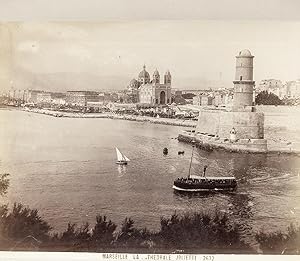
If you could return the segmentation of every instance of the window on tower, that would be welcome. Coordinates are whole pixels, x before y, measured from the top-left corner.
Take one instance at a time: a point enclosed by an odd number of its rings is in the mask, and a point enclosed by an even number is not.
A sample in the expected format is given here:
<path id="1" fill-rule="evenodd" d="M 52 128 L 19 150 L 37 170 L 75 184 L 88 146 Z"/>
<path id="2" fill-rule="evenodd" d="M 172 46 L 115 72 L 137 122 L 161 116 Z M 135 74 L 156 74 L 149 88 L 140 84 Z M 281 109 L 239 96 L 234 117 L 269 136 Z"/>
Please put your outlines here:
<path id="1" fill-rule="evenodd" d="M 242 81 L 242 76 L 240 76 L 240 81 Z"/>

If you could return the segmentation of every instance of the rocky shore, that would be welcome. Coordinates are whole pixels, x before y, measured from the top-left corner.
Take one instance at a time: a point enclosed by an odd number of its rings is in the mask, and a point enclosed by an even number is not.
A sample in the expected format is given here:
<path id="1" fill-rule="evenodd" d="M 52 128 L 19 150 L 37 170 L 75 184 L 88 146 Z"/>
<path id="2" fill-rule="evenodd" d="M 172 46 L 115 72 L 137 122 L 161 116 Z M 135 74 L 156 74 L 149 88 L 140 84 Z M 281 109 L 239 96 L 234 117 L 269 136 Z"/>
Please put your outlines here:
<path id="1" fill-rule="evenodd" d="M 292 146 L 291 147 L 292 143 L 284 143 L 272 142 L 272 140 L 254 140 L 249 142 L 242 140 L 235 143 L 231 143 L 227 140 L 228 141 L 217 140 L 213 137 L 208 136 L 206 135 L 196 134 L 190 130 L 186 130 L 178 135 L 178 141 L 189 143 L 194 142 L 195 146 L 204 150 L 210 151 L 217 150 L 222 150 L 230 152 L 247 153 L 259 153 L 266 154 L 264 153 L 273 154 L 282 154 L 300 156 L 300 151 L 296 148 Z M 267 144 L 267 149 L 263 148 L 266 142 Z M 254 145 L 254 148 L 251 148 L 251 145 Z"/>
<path id="2" fill-rule="evenodd" d="M 122 115 L 109 112 L 101 113 L 83 113 L 54 111 L 50 110 L 42 109 L 29 109 L 25 108 L 27 109 L 21 109 L 28 112 L 42 114 L 55 117 L 78 118 L 107 118 L 112 119 L 125 120 L 143 122 L 147 122 L 155 124 L 160 124 L 178 126 L 188 127 L 192 127 L 192 128 L 196 127 L 197 121 L 180 119 L 164 118 L 156 118 L 147 116 L 127 115 Z"/>

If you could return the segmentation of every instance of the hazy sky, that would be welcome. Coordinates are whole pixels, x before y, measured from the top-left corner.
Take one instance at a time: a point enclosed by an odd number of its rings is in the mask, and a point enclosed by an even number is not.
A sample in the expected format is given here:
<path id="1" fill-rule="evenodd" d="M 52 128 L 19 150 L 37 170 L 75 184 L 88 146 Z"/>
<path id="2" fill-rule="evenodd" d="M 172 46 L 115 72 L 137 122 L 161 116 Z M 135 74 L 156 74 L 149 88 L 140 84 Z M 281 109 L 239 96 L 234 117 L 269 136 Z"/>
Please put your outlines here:
<path id="1" fill-rule="evenodd" d="M 255 57 L 254 69 L 256 82 L 268 78 L 274 78 L 286 81 L 300 78 L 300 23 L 296 15 L 300 7 L 295 1 L 285 1 L 273 0 L 265 16 L 269 20 L 260 20 L 263 14 L 258 1 L 246 1 L 241 8 L 238 4 L 232 9 L 220 2 L 217 6 L 213 1 L 184 1 L 199 7 L 206 2 L 206 12 L 197 12 L 197 8 L 186 8 L 182 1 L 176 1 L 176 3 L 177 8 L 169 8 L 166 12 L 162 10 L 175 2 L 170 0 L 161 2 L 151 1 L 152 5 L 146 5 L 149 11 L 142 16 L 137 12 L 145 9 L 138 3 L 143 1 L 130 0 L 124 1 L 112 1 L 119 4 L 114 9 L 108 1 L 97 1 L 102 3 L 97 22 L 83 21 L 95 18 L 95 13 L 89 9 L 97 2 L 90 0 L 84 2 L 92 5 L 78 6 L 82 2 L 76 1 L 75 13 L 66 8 L 71 1 L 61 1 L 61 12 L 54 13 L 55 6 L 42 0 L 38 1 L 28 0 L 35 3 L 34 8 L 25 7 L 14 1 L 3 3 L 0 14 L 5 10 L 7 15 L 1 16 L 8 20 L 29 20 L 30 14 L 32 19 L 41 21 L 3 22 L 0 26 L 0 82 L 4 89 L 12 85 L 16 88 L 41 88 L 86 89 L 125 88 L 131 78 L 135 78 L 145 63 L 150 74 L 157 68 L 162 75 L 168 68 L 173 76 L 173 87 L 178 88 L 204 88 L 220 86 L 231 87 L 234 75 L 235 57 L 241 49 L 249 49 Z M 181 14 L 188 14 L 190 18 L 202 16 L 200 20 L 180 20 L 178 7 L 182 8 Z M 40 14 L 46 14 L 46 19 L 65 20 L 58 22 L 43 21 Z M 178 20 L 154 20 L 161 17 L 164 12 L 166 17 Z M 10 10 L 16 7 L 14 16 L 9 16 Z M 48 11 L 40 9 L 42 1 Z M 123 20 L 113 21 L 107 19 L 115 19 L 119 16 Z M 76 17 L 78 22 L 67 21 Z M 230 15 L 235 17 L 235 21 L 229 20 Z M 82 9 L 82 13 L 76 12 L 77 8 Z M 210 16 L 217 20 L 207 20 Z M 266 5 L 272 1 L 263 1 Z M 213 15 L 213 6 L 217 11 Z M 140 20 L 141 16 L 149 20 Z M 98 19 L 107 18 L 105 22 Z M 231 3 L 241 3 L 232 0 Z M 259 11 L 250 15 L 252 11 Z M 50 86 L 44 82 L 51 82 Z"/>
<path id="2" fill-rule="evenodd" d="M 0 0 L 0 16 L 2 21 L 30 21 L 76 20 L 90 20 L 125 19 L 135 20 L 138 19 L 211 19 L 250 20 L 264 19 L 299 20 L 300 16 L 299 12 L 300 4 L 300 0 L 83 0 Z"/>

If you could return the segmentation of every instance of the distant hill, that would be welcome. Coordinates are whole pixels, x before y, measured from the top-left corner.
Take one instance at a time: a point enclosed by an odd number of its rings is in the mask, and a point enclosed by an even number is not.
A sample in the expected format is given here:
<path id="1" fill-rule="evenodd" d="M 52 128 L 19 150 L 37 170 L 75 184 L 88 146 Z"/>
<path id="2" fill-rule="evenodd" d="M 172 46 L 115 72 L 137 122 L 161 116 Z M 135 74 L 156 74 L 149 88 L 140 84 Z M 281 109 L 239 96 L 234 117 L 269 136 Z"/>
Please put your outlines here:
<path id="1" fill-rule="evenodd" d="M 96 91 L 107 90 L 124 90 L 127 86 L 132 78 L 132 75 L 124 76 L 116 75 L 118 76 L 104 76 L 86 72 L 80 73 L 68 72 L 46 73 L 35 73 L 25 70 L 22 68 L 17 68 L 12 75 L 13 87 L 16 89 L 31 89 L 64 92 L 68 90 L 92 90 Z M 220 83 L 214 81 L 210 81 L 199 78 L 177 77 L 173 76 L 172 88 L 182 90 L 187 90 L 216 89 L 220 87 Z M 161 82 L 163 81 L 163 77 L 161 77 Z M 231 84 L 227 85 L 231 87 Z"/>
<path id="2" fill-rule="evenodd" d="M 98 91 L 111 89 L 120 90 L 125 89 L 130 80 L 130 77 L 108 76 L 104 76 L 87 73 L 81 73 L 63 72 L 47 74 L 34 74 L 30 72 L 22 70 L 18 70 L 13 76 L 14 88 L 17 89 L 34 89 L 41 90 L 58 91 L 63 92 L 69 90 L 93 90 Z"/>

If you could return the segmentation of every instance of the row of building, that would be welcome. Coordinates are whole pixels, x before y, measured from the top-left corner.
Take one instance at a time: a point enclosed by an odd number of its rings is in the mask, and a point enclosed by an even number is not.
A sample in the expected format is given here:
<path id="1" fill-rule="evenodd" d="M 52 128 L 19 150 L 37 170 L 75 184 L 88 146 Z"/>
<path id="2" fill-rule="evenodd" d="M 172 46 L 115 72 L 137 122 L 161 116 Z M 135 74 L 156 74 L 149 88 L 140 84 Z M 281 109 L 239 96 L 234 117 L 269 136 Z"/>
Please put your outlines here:
<path id="1" fill-rule="evenodd" d="M 60 106 L 65 105 L 83 107 L 98 107 L 106 102 L 116 102 L 119 100 L 120 94 L 116 93 L 105 93 L 93 91 L 68 91 L 64 93 L 52 92 L 43 91 L 39 90 L 15 90 L 11 89 L 8 93 L 4 93 L 2 96 L 7 97 L 11 101 L 17 102 L 22 104 L 47 105 L 55 105 Z"/>
<path id="2" fill-rule="evenodd" d="M 256 88 L 256 92 L 267 91 L 276 94 L 280 99 L 287 98 L 295 99 L 300 98 L 300 80 L 293 81 L 289 81 L 285 83 L 284 84 L 281 80 L 271 79 L 265 79 L 267 80 L 262 80 Z"/>
<path id="3" fill-rule="evenodd" d="M 193 105 L 200 106 L 228 106 L 232 105 L 233 101 L 233 88 L 231 89 L 210 90 L 205 90 L 195 93 L 195 95 L 193 98 Z"/>
<path id="4" fill-rule="evenodd" d="M 7 93 L 1 96 L 7 97 L 11 101 L 25 104 L 44 105 L 85 107 L 86 108 L 99 108 L 110 102 L 116 102 L 120 103 L 145 105 L 151 107 L 175 104 L 183 105 L 189 103 L 198 106 L 230 106 L 233 102 L 233 88 L 229 89 L 207 90 L 193 90 L 179 91 L 172 88 L 172 77 L 169 71 L 164 74 L 162 83 L 158 70 L 155 70 L 151 78 L 144 65 L 142 70 L 138 75 L 137 79 L 132 79 L 125 90 L 118 92 L 113 92 L 79 91 L 68 91 L 64 93 L 42 91 L 36 90 L 18 90 L 12 89 Z M 300 80 L 288 82 L 284 84 L 279 80 L 273 79 L 261 80 L 259 85 L 255 87 L 254 95 L 262 91 L 272 92 L 281 98 L 300 98 Z M 188 97 L 185 94 L 193 94 Z"/>
<path id="5" fill-rule="evenodd" d="M 296 99 L 300 98 L 300 80 L 293 81 L 289 81 L 283 84 L 281 80 L 271 79 L 263 80 L 254 89 L 254 97 L 258 92 L 266 91 L 270 93 L 274 93 L 276 95 L 281 99 L 287 98 L 288 99 Z M 187 91 L 184 92 L 194 93 L 195 95 L 193 98 L 193 105 L 202 106 L 229 106 L 233 104 L 233 88 L 229 89 L 211 90 Z"/>

